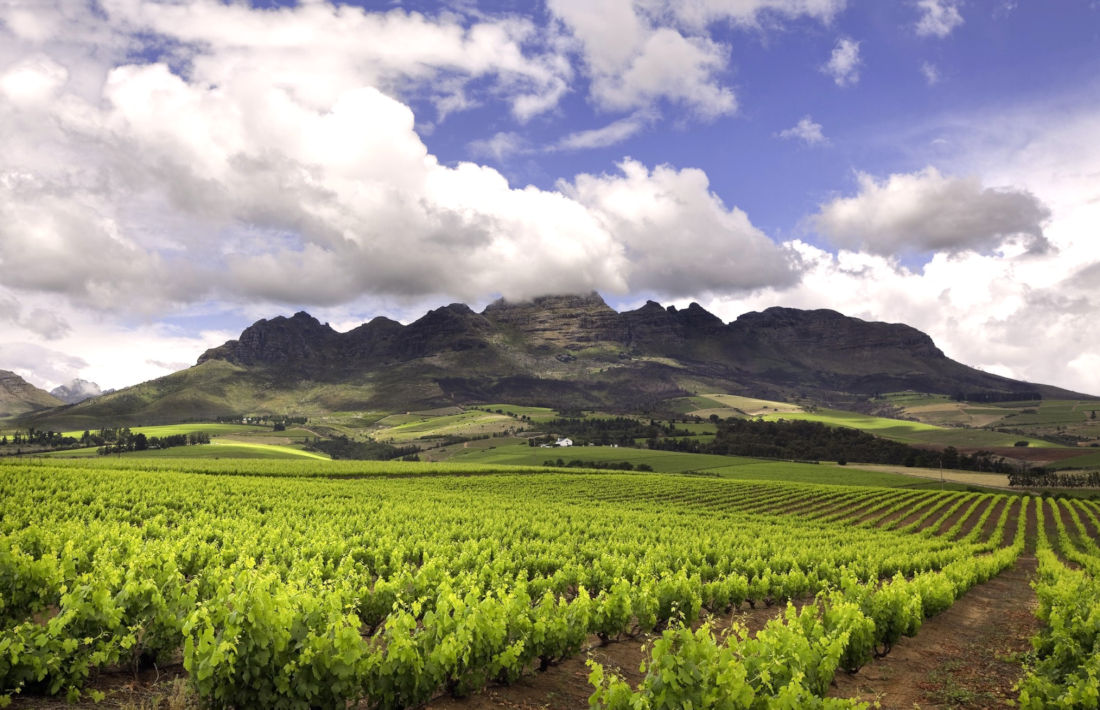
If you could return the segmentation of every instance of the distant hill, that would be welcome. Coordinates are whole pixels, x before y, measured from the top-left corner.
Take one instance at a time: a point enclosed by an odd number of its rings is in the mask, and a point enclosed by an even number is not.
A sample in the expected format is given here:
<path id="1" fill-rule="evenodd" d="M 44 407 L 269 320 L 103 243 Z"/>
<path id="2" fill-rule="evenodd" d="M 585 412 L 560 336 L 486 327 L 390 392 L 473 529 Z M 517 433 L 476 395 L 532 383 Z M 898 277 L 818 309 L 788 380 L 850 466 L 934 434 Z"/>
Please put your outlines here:
<path id="1" fill-rule="evenodd" d="M 102 394 L 102 390 L 96 383 L 78 378 L 73 380 L 68 384 L 59 386 L 50 391 L 50 394 L 68 404 L 75 404 Z"/>
<path id="2" fill-rule="evenodd" d="M 662 411 L 664 401 L 695 392 L 726 392 L 772 399 L 798 399 L 833 405 L 849 405 L 880 393 L 905 390 L 1003 399 L 1034 396 L 1080 398 L 1080 394 L 985 373 L 947 358 L 926 334 L 906 325 L 864 321 L 832 311 L 777 308 L 746 314 L 727 324 L 695 303 L 681 310 L 650 301 L 639 309 L 618 313 L 595 294 L 548 296 L 521 303 L 499 301 L 477 313 L 461 303 L 443 306 L 406 325 L 380 316 L 343 334 L 305 313 L 255 322 L 234 339 L 204 353 L 195 367 L 47 414 L 76 428 L 101 422 L 150 423 L 245 413 L 314 414 L 338 410 L 400 410 L 494 402 L 638 412 Z"/>
<path id="3" fill-rule="evenodd" d="M 58 406 L 65 403 L 44 390 L 30 384 L 17 374 L 6 370 L 0 370 L 0 417 L 7 417 Z"/>

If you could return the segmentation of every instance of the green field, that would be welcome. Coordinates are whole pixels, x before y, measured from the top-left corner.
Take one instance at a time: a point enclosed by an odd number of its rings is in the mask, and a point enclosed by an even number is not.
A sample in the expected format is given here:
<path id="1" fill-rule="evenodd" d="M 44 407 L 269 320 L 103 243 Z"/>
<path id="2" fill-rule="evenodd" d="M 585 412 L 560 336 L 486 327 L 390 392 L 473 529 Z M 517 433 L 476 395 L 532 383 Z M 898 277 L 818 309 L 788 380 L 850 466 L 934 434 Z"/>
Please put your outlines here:
<path id="1" fill-rule="evenodd" d="M 494 413 L 498 411 L 518 417 L 522 417 L 526 416 L 531 422 L 540 422 L 547 421 L 558 418 L 558 414 L 555 410 L 546 407 L 526 406 L 507 404 L 488 404 L 478 406 L 476 409 L 487 410 Z"/>
<path id="2" fill-rule="evenodd" d="M 695 474 L 747 480 L 761 480 L 849 485 L 921 488 L 930 484 L 904 475 L 860 470 L 857 465 L 841 466 L 830 463 L 817 464 L 763 460 L 750 458 L 618 447 L 597 446 L 544 448 L 531 447 L 524 443 L 507 443 L 499 446 L 461 451 L 449 459 L 454 462 L 506 466 L 512 465 L 537 466 L 546 461 L 556 462 L 560 458 L 566 463 L 572 460 L 607 462 L 628 462 L 635 466 L 642 464 L 650 465 L 655 472 Z"/>
<path id="3" fill-rule="evenodd" d="M 970 447 L 1012 447 L 1016 441 L 1027 440 L 1032 447 L 1056 447 L 1057 445 L 1040 439 L 979 429 L 941 427 L 920 422 L 893 419 L 823 408 L 812 412 L 799 412 L 763 415 L 763 419 L 770 421 L 789 420 L 820 422 L 827 425 L 854 428 L 882 437 L 909 444 L 929 444 L 941 446 Z"/>
<path id="4" fill-rule="evenodd" d="M 1100 468 L 1100 451 L 1093 449 L 1083 449 L 1080 456 L 1065 459 L 1043 465 L 1047 468 L 1056 469 L 1095 469 Z"/>
<path id="5" fill-rule="evenodd" d="M 510 685 L 531 677 L 545 673 L 543 688 L 589 680 L 595 709 L 613 688 L 626 707 L 647 707 L 663 676 L 643 672 L 627 687 L 613 665 L 591 666 L 593 674 L 554 670 L 562 661 L 584 657 L 592 638 L 639 647 L 650 668 L 693 666 L 690 682 L 662 692 L 668 707 L 686 707 L 700 691 L 728 693 L 731 678 L 758 707 L 819 707 L 839 666 L 854 672 L 977 586 L 1009 567 L 1032 544 L 1048 569 L 1052 545 L 1084 567 L 1093 565 L 1092 548 L 1074 544 L 1100 507 L 1090 502 L 897 488 L 885 486 L 822 485 L 681 475 L 521 469 L 509 466 L 362 462 L 118 459 L 82 461 L 0 461 L 0 489 L 4 506 L 0 568 L 11 582 L 0 610 L 0 702 L 40 704 L 52 693 L 118 707 L 133 683 L 129 666 L 138 655 L 179 668 L 185 683 L 149 681 L 144 700 L 159 708 L 171 692 L 189 706 L 278 707 L 417 707 L 483 692 L 512 702 Z M 714 636 L 707 624 L 790 600 L 799 603 L 753 632 Z M 733 459 L 729 467 L 748 475 L 859 474 L 855 469 Z M 1044 532 L 1044 507 L 1068 529 L 1057 541 Z M 837 699 L 830 707 L 860 707 Z"/>
<path id="6" fill-rule="evenodd" d="M 220 439 L 212 439 L 211 444 L 188 446 L 180 446 L 163 449 L 152 449 L 101 456 L 95 447 L 46 452 L 35 455 L 58 459 L 72 458 L 141 459 L 176 459 L 180 458 L 195 459 L 211 458 L 270 459 L 299 459 L 303 458 L 328 461 L 329 457 L 319 453 L 283 445 Z"/>
<path id="7" fill-rule="evenodd" d="M 271 433 L 273 429 L 269 426 L 211 422 L 201 422 L 197 423 L 190 423 L 167 425 L 139 426 L 129 427 L 133 434 L 142 433 L 149 437 L 161 437 L 202 432 L 207 433 L 212 437 L 228 434 Z M 84 431 L 63 431 L 63 436 L 79 439 L 83 435 Z M 97 430 L 91 429 L 93 433 Z"/>
<path id="8" fill-rule="evenodd" d="M 421 439 L 455 436 L 474 436 L 499 432 L 518 427 L 519 423 L 511 417 L 501 414 L 473 410 L 462 413 L 438 416 L 416 415 L 393 415 L 378 421 L 379 428 L 371 433 L 376 440 L 403 443 Z"/>

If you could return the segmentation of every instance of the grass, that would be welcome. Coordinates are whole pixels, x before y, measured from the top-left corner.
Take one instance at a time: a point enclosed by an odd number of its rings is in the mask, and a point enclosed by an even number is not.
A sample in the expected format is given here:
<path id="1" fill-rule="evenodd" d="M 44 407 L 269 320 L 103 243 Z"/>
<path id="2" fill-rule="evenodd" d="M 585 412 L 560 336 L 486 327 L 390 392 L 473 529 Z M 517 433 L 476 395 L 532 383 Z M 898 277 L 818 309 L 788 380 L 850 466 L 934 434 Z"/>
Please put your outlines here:
<path id="1" fill-rule="evenodd" d="M 1094 449 L 1083 451 L 1082 455 L 1053 462 L 1044 465 L 1045 468 L 1063 469 L 1100 468 L 1100 451 Z"/>
<path id="2" fill-rule="evenodd" d="M 47 452 L 39 455 L 48 458 L 133 459 L 198 459 L 221 458 L 260 459 L 297 459 L 330 460 L 326 455 L 282 445 L 234 440 L 230 441 L 217 439 L 213 439 L 209 445 L 182 446 L 165 449 L 157 449 L 104 456 L 98 455 L 96 447 Z"/>
<path id="3" fill-rule="evenodd" d="M 1040 439 L 979 429 L 941 427 L 921 422 L 893 419 L 831 409 L 819 409 L 814 412 L 797 412 L 762 415 L 767 421 L 789 420 L 812 421 L 832 426 L 855 428 L 882 437 L 909 444 L 926 444 L 961 447 L 1012 447 L 1016 441 L 1027 440 L 1032 447 L 1056 447 L 1057 445 Z"/>
<path id="4" fill-rule="evenodd" d="M 659 473 L 687 473 L 745 480 L 761 480 L 848 485 L 922 488 L 930 484 L 908 476 L 884 472 L 863 470 L 856 466 L 840 466 L 829 463 L 818 464 L 762 460 L 753 458 L 676 452 L 620 447 L 593 446 L 554 448 L 531 447 L 525 444 L 505 444 L 484 448 L 459 450 L 450 461 L 501 466 L 538 466 L 547 460 L 568 462 L 572 460 L 604 462 L 628 462 L 635 466 L 645 463 Z"/>
<path id="5" fill-rule="evenodd" d="M 526 406 L 507 404 L 489 404 L 479 406 L 478 409 L 494 412 L 498 410 L 507 415 L 518 417 L 526 416 L 531 422 L 538 422 L 549 421 L 557 418 L 558 414 L 555 410 L 548 407 Z"/>
<path id="6" fill-rule="evenodd" d="M 532 447 L 525 443 L 507 444 L 494 447 L 458 450 L 451 460 L 457 462 L 537 466 L 548 460 L 555 461 L 560 458 L 566 462 L 576 459 L 601 462 L 629 462 L 634 465 L 641 463 L 649 464 L 656 472 L 679 472 L 754 462 L 754 459 L 702 454 L 694 454 L 623 447 L 599 446 L 556 447 L 550 448 Z"/>
<path id="7" fill-rule="evenodd" d="M 212 436 L 216 436 L 228 434 L 240 434 L 255 433 L 272 434 L 272 427 L 259 425 L 249 425 L 230 423 L 206 422 L 194 423 L 130 427 L 132 433 L 143 433 L 148 437 L 161 437 L 200 432 L 204 432 Z M 83 434 L 83 430 L 63 432 L 63 436 L 69 436 L 79 439 Z"/>
<path id="8" fill-rule="evenodd" d="M 373 435 L 376 440 L 392 440 L 396 442 L 406 442 L 418 439 L 456 435 L 468 436 L 502 431 L 517 426 L 516 420 L 506 415 L 473 410 L 457 414 L 431 417 L 414 415 L 397 415 L 383 419 L 379 423 L 384 427 L 375 431 Z"/>
<path id="9" fill-rule="evenodd" d="M 801 406 L 795 404 L 727 394 L 707 394 L 707 398 L 717 402 L 719 406 L 735 409 L 739 409 L 748 414 L 755 414 L 767 412 L 799 412 L 803 411 Z"/>

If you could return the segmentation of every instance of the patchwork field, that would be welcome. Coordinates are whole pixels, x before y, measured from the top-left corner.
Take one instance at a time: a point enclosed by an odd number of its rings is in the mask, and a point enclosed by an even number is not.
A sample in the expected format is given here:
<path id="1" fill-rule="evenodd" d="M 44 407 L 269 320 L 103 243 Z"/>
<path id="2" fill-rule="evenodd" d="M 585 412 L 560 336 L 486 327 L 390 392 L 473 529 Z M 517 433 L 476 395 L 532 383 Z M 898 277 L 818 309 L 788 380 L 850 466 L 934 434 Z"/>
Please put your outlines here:
<path id="1" fill-rule="evenodd" d="M 0 577 L 7 581 L 0 616 L 0 696 L 18 706 L 51 696 L 135 707 L 164 707 L 167 701 L 232 707 L 462 707 L 472 695 L 475 707 L 710 707 L 720 697 L 724 707 L 862 707 L 868 699 L 935 705 L 936 693 L 972 682 L 978 708 L 1017 699 L 1024 707 L 1041 707 L 1098 690 L 1088 656 L 1072 655 L 1094 631 L 1077 616 L 1055 611 L 1067 604 L 1100 611 L 1099 507 L 1095 502 L 865 485 L 830 485 L 648 473 L 632 474 L 413 463 L 99 460 L 0 464 Z M 917 653 L 920 674 L 943 681 L 914 700 L 884 670 L 893 655 Z M 991 670 L 975 680 L 951 669 L 988 657 Z M 1025 648 L 1034 633 L 1041 639 L 1035 656 L 1006 656 L 1005 648 Z M 941 641 L 948 623 L 960 645 L 952 652 Z M 995 648 L 980 641 L 994 630 L 1004 637 Z M 684 679 L 670 686 L 668 668 Z"/>

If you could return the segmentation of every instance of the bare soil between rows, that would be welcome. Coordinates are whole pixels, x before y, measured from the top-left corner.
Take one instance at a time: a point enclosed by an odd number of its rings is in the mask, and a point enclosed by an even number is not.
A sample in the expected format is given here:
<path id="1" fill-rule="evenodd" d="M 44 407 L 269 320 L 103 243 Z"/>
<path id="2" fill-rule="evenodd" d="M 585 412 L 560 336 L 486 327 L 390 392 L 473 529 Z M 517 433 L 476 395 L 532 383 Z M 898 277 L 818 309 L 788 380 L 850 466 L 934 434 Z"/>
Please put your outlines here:
<path id="1" fill-rule="evenodd" d="M 883 710 L 978 709 L 1014 706 L 1014 686 L 1023 674 L 1022 660 L 1031 647 L 1029 640 L 1040 629 L 1035 614 L 1037 602 L 1030 583 L 1036 572 L 1036 559 L 1031 556 L 1021 556 L 1012 567 L 989 581 L 970 590 L 939 616 L 926 620 L 916 637 L 902 639 L 886 657 L 871 662 L 854 674 L 838 673 L 830 696 L 849 697 L 879 704 Z"/>

